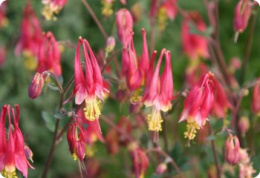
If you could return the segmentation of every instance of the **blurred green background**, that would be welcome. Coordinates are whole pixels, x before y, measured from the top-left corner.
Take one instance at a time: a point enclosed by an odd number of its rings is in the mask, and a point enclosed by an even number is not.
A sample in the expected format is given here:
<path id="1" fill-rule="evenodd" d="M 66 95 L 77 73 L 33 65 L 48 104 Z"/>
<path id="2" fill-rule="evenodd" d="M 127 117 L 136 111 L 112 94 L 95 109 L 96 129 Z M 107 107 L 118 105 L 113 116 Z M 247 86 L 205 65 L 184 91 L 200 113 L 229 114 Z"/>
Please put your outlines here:
<path id="1" fill-rule="evenodd" d="M 20 28 L 22 17 L 22 9 L 24 8 L 26 1 L 22 0 L 17 1 L 9 0 L 7 7 L 7 16 L 9 23 L 7 27 L 0 29 L 0 44 L 6 46 L 8 51 L 6 61 L 0 70 L 0 104 L 19 104 L 21 108 L 21 116 L 20 125 L 24 134 L 26 142 L 32 150 L 34 154 L 34 164 L 35 170 L 29 170 L 29 177 L 39 177 L 42 173 L 45 161 L 51 144 L 55 118 L 52 116 L 57 110 L 59 99 L 59 93 L 50 89 L 46 86 L 41 96 L 35 100 L 28 99 L 28 86 L 35 72 L 30 72 L 25 69 L 23 57 L 16 57 L 14 54 L 14 49 L 20 33 Z M 36 13 L 39 18 L 44 31 L 52 31 L 58 41 L 65 41 L 70 40 L 75 45 L 79 36 L 86 38 L 95 52 L 104 47 L 106 43 L 99 30 L 80 0 L 69 0 L 58 16 L 58 21 L 45 21 L 41 15 L 43 4 L 38 0 L 31 0 L 31 3 Z M 183 133 L 185 129 L 185 123 L 178 124 L 179 115 L 182 108 L 182 104 L 178 104 L 166 119 L 167 125 L 167 134 L 169 142 L 170 153 L 182 170 L 192 177 L 208 177 L 206 172 L 214 163 L 211 148 L 209 143 L 204 145 L 195 143 L 189 148 L 185 146 L 186 141 L 183 137 Z M 181 44 L 181 25 L 182 17 L 178 14 L 174 21 L 169 21 L 165 31 L 161 32 L 156 28 L 155 48 L 159 51 L 163 48 L 170 50 L 172 54 L 172 61 L 175 91 L 176 94 L 183 86 L 185 69 L 188 63 L 187 59 L 183 54 Z M 228 63 L 232 57 L 237 57 L 243 59 L 247 43 L 248 29 L 240 35 L 237 44 L 233 42 L 234 33 L 233 26 L 234 8 L 237 2 L 236 0 L 220 0 L 219 5 L 220 39 L 224 55 Z M 107 153 L 105 144 L 97 143 L 95 158 L 100 162 L 101 170 L 101 177 L 111 178 L 116 177 L 126 177 L 127 171 L 124 164 L 121 162 L 126 162 L 131 165 L 131 161 L 126 149 L 122 149 L 116 156 L 111 156 Z M 49 173 L 49 177 L 74 177 L 78 170 L 77 163 L 73 160 L 68 148 L 65 135 L 61 142 L 57 147 L 53 161 Z M 140 54 L 142 47 L 141 28 L 144 27 L 148 33 L 148 45 L 150 40 L 150 27 L 147 15 L 149 14 L 150 0 L 128 0 L 126 7 L 115 1 L 114 6 L 114 12 L 123 7 L 130 8 L 138 2 L 144 10 L 140 20 L 136 23 L 134 28 L 135 36 L 135 46 L 138 53 Z M 259 48 L 260 44 L 260 22 L 258 14 L 251 55 L 249 61 L 249 65 L 246 74 L 246 83 L 259 76 L 260 76 L 260 64 L 259 60 L 260 52 Z M 115 16 L 106 18 L 101 15 L 101 2 L 98 0 L 90 0 L 89 3 L 102 23 L 107 33 L 117 39 L 116 35 Z M 115 116 L 114 121 L 116 122 L 121 115 L 129 116 L 129 118 L 134 119 L 129 113 L 128 109 L 129 105 L 125 104 L 122 106 L 110 98 L 104 105 L 102 114 L 107 115 L 111 114 Z M 63 80 L 65 85 L 73 74 L 73 64 L 75 51 L 71 48 L 66 48 L 62 54 L 62 60 Z M 202 0 L 179 0 L 178 5 L 185 10 L 194 10 L 200 12 L 208 26 L 207 12 Z M 226 135 L 219 135 L 216 140 L 218 146 L 219 162 L 224 162 L 223 150 L 222 150 Z M 250 109 L 251 93 L 243 99 L 243 113 L 251 118 Z M 151 160 L 149 169 L 146 174 L 146 177 L 160 177 L 153 174 L 156 167 L 156 159 L 155 155 Z M 141 142 L 144 147 L 149 146 L 148 132 L 146 131 L 141 135 L 142 140 Z M 260 165 L 256 162 L 260 160 L 260 153 L 256 152 L 253 158 L 255 170 L 260 170 Z M 255 146 L 256 150 L 260 149 L 259 132 L 256 133 Z M 106 124 L 100 122 L 104 136 L 109 128 Z M 220 121 L 212 120 L 213 127 L 217 128 L 221 125 Z M 193 166 L 197 167 L 197 175 L 189 172 Z M 174 169 L 170 168 L 170 175 L 176 175 Z M 112 84 L 112 92 L 114 92 L 117 86 Z M 240 71 L 238 71 L 235 76 L 239 79 L 240 75 Z M 116 49 L 121 48 L 118 39 Z M 47 115 L 44 120 L 42 116 L 42 111 Z M 71 110 L 72 103 L 65 107 Z M 65 117 L 62 121 L 64 123 L 69 119 Z M 116 58 L 120 61 L 120 55 Z M 191 164 L 192 160 L 196 164 Z M 206 61 L 210 66 L 210 62 Z M 235 177 L 231 175 L 227 177 Z"/>

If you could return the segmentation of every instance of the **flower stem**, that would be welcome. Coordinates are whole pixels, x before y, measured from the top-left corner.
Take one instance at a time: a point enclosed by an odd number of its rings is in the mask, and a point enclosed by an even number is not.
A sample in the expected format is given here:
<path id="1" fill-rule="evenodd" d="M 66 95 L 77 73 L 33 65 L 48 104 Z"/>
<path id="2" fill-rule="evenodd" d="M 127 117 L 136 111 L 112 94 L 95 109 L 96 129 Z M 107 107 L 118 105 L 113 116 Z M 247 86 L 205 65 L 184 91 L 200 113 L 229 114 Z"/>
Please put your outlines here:
<path id="1" fill-rule="evenodd" d="M 253 18 L 251 21 L 249 34 L 247 43 L 246 48 L 245 54 L 242 66 L 240 82 L 241 86 L 243 85 L 244 81 L 247 68 L 250 55 L 253 41 L 254 36 L 255 28 L 257 17 L 257 10 L 256 8 L 255 13 L 252 14 Z"/>
<path id="2" fill-rule="evenodd" d="M 217 171 L 217 177 L 220 178 L 221 178 L 221 170 L 220 166 L 218 162 L 216 148 L 215 144 L 215 140 L 211 140 L 211 144 L 214 158 L 215 164 Z M 211 134 L 213 133 L 212 130 L 211 124 L 209 124 L 210 135 Z"/>
<path id="3" fill-rule="evenodd" d="M 84 5 L 92 17 L 98 27 L 102 34 L 105 39 L 109 38 L 108 37 L 108 36 L 103 27 L 101 23 L 97 17 L 89 4 L 86 0 L 81 0 Z"/>

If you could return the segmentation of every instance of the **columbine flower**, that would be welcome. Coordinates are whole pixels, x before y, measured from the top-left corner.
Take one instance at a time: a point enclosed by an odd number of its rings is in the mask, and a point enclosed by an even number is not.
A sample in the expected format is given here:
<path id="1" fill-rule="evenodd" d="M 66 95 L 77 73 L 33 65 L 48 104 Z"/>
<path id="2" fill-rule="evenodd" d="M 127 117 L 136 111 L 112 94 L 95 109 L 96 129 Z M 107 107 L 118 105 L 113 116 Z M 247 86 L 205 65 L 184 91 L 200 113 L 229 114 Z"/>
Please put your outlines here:
<path id="1" fill-rule="evenodd" d="M 44 3 L 44 7 L 42 13 L 42 14 L 45 18 L 47 20 L 55 20 L 57 19 L 56 16 L 61 10 L 65 5 L 67 2 L 67 0 L 42 0 L 43 5 Z"/>
<path id="2" fill-rule="evenodd" d="M 187 120 L 187 131 L 184 133 L 185 137 L 191 140 L 195 138 L 197 130 L 201 128 L 205 124 L 209 114 L 213 106 L 214 98 L 214 75 L 210 72 L 206 73 L 208 74 L 203 75 L 197 84 L 192 87 L 187 96 L 184 103 L 184 108 L 179 122 L 186 120 Z"/>
<path id="3" fill-rule="evenodd" d="M 39 48 L 38 59 L 38 65 L 37 72 L 41 73 L 45 71 L 49 71 L 53 72 L 55 76 L 59 77 L 62 75 L 61 64 L 61 56 L 58 44 L 54 36 L 51 32 L 46 32 L 48 33 L 43 34 L 42 42 Z"/>
<path id="4" fill-rule="evenodd" d="M 11 109 L 9 105 L 4 105 L 2 108 L 0 124 L 0 133 L 1 137 L 0 148 L 0 170 L 2 175 L 6 177 L 16 177 L 16 169 L 17 169 L 22 173 L 24 177 L 27 177 L 28 171 L 28 167 L 33 168 L 29 163 L 26 157 L 25 152 L 25 148 L 24 139 L 21 131 L 18 124 L 19 122 L 19 106 L 15 104 L 16 110 L 16 114 L 14 109 L 13 108 Z M 9 123 L 8 132 L 8 137 L 7 134 L 7 130 L 5 127 L 5 123 L 6 113 L 8 116 L 8 125 Z M 13 122 L 11 121 L 11 117 L 13 117 Z"/>
<path id="5" fill-rule="evenodd" d="M 250 0 L 239 0 L 238 4 L 236 5 L 234 19 L 234 29 L 237 33 L 241 33 L 246 29 L 251 13 L 252 4 Z"/>
<path id="6" fill-rule="evenodd" d="M 252 99 L 251 104 L 252 102 L 251 106 L 251 109 L 254 114 L 259 115 L 260 113 L 260 78 L 258 78 L 256 83 L 253 89 Z"/>
<path id="7" fill-rule="evenodd" d="M 166 22 L 169 17 L 170 20 L 174 20 L 177 14 L 177 8 L 176 3 L 177 5 L 177 0 L 166 0 L 162 2 L 158 10 L 158 15 L 157 13 L 158 18 L 158 22 L 159 28 L 160 30 L 164 30 L 167 24 Z"/>
<path id="8" fill-rule="evenodd" d="M 190 27 L 191 25 L 195 25 L 195 29 L 196 27 L 198 31 L 203 32 L 206 30 L 206 26 L 202 18 L 198 12 L 192 12 L 183 20 L 182 25 L 182 44 L 184 52 L 191 60 L 197 60 L 201 57 L 204 58 L 208 58 L 209 56 L 208 47 L 208 43 L 206 37 L 191 33 L 191 29 Z M 191 23 L 190 19 L 192 19 L 195 24 Z"/>
<path id="9" fill-rule="evenodd" d="M 76 160 L 78 159 L 82 161 L 84 159 L 85 155 L 85 151 L 86 139 L 87 135 L 85 134 L 83 125 L 82 124 L 78 122 L 75 122 L 71 124 L 67 132 L 67 140 L 69 145 L 69 149 L 75 161 Z"/>
<path id="10" fill-rule="evenodd" d="M 75 75 L 75 85 L 73 93 L 74 94 L 76 95 L 75 102 L 78 105 L 82 104 L 84 100 L 85 101 L 84 106 L 84 111 L 86 119 L 90 121 L 94 121 L 94 120 L 99 118 L 100 114 L 101 114 L 99 106 L 99 102 L 103 99 L 103 94 L 104 92 L 108 92 L 106 88 L 104 87 L 103 82 L 102 75 L 95 56 L 87 40 L 85 39 L 79 38 L 77 47 L 76 52 L 74 65 Z M 81 45 L 83 45 L 85 62 L 85 74 L 84 76 L 83 72 L 80 59 L 80 51 Z"/>
<path id="11" fill-rule="evenodd" d="M 166 163 L 162 163 L 158 165 L 156 169 L 156 174 L 161 175 L 164 173 L 165 173 L 165 172 L 167 169 L 167 164 Z"/>
<path id="12" fill-rule="evenodd" d="M 117 12 L 116 17 L 117 32 L 119 40 L 122 43 L 124 47 L 130 42 L 132 37 L 131 33 L 133 30 L 133 19 L 131 13 L 126 9 L 121 9 Z"/>
<path id="13" fill-rule="evenodd" d="M 27 3 L 23 11 L 23 15 L 21 27 L 21 31 L 19 39 L 15 49 L 15 55 L 20 55 L 23 51 L 23 54 L 25 58 L 25 67 L 30 70 L 35 70 L 37 66 L 37 58 L 39 47 L 41 43 L 42 39 L 42 32 L 41 27 L 39 21 L 34 12 L 30 4 L 28 3 Z"/>
<path id="14" fill-rule="evenodd" d="M 161 111 L 165 112 L 171 109 L 171 102 L 173 98 L 173 79 L 171 65 L 171 56 L 170 52 L 163 49 L 161 52 L 156 68 L 153 71 L 154 62 L 154 58 L 152 58 L 148 72 L 146 77 L 145 88 L 143 99 L 144 103 L 147 107 L 152 107 L 152 112 L 147 116 L 149 130 L 157 132 L 162 130 L 162 128 L 161 124 L 163 121 L 161 115 Z M 165 54 L 165 67 L 162 74 L 161 78 L 159 78 L 159 72 L 162 61 L 162 59 Z"/>
<path id="15" fill-rule="evenodd" d="M 29 86 L 28 93 L 28 94 L 31 99 L 35 99 L 36 98 L 41 94 L 42 89 L 44 85 L 44 79 L 43 75 L 37 72 L 36 73 L 33 78 Z"/>
<path id="16" fill-rule="evenodd" d="M 149 64 L 149 58 L 147 44 L 146 37 L 146 33 L 144 29 L 142 29 L 143 43 L 143 49 L 141 59 L 139 60 L 134 46 L 133 37 L 132 38 L 130 42 L 125 46 L 128 48 L 124 48 L 122 52 L 122 65 L 123 73 L 126 77 L 127 86 L 132 93 L 133 91 L 133 97 L 132 95 L 131 101 L 134 103 L 140 101 L 140 97 L 139 95 L 140 91 L 138 90 L 142 84 L 144 80 L 146 74 L 148 70 Z"/>
<path id="17" fill-rule="evenodd" d="M 146 171 L 149 165 L 149 160 L 145 152 L 141 149 L 134 143 L 130 143 L 128 147 L 128 148 L 130 152 L 131 157 L 133 161 L 133 168 L 135 175 L 136 178 L 143 178 Z"/>
<path id="18" fill-rule="evenodd" d="M 213 106 L 212 111 L 218 118 L 225 118 L 226 114 L 228 108 L 231 108 L 231 105 L 227 98 L 227 97 L 223 88 L 221 84 L 214 78 L 214 85 L 215 89 L 214 102 Z"/>
<path id="19" fill-rule="evenodd" d="M 238 139 L 237 136 L 234 136 L 230 134 L 229 135 L 226 141 L 225 146 L 225 157 L 228 163 L 233 165 L 237 164 L 240 160 L 240 154 L 239 152 L 240 148 L 240 144 Z"/>

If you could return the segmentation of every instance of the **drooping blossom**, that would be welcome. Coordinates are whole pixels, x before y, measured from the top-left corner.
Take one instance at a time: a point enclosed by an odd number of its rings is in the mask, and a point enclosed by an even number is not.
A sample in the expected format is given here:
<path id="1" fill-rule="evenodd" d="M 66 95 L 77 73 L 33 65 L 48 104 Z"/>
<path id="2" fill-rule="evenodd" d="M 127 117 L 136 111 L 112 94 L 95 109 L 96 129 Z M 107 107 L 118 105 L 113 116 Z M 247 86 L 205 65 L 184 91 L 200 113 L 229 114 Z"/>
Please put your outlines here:
<path id="1" fill-rule="evenodd" d="M 42 14 L 45 18 L 47 20 L 57 20 L 56 15 L 60 12 L 67 2 L 67 0 L 42 0 L 43 5 L 44 3 L 44 7 L 42 13 Z"/>
<path id="2" fill-rule="evenodd" d="M 70 126 L 67 133 L 67 139 L 69 146 L 70 151 L 75 160 L 76 160 L 78 159 L 82 161 L 86 156 L 90 156 L 94 154 L 92 149 L 91 148 L 92 145 L 98 140 L 102 142 L 104 142 L 104 138 L 103 138 L 98 120 L 90 121 L 85 118 L 85 116 L 84 112 L 81 108 L 77 110 L 76 115 L 74 121 Z"/>
<path id="3" fill-rule="evenodd" d="M 117 29 L 117 33 L 119 40 L 123 45 L 124 48 L 131 40 L 132 36 L 131 32 L 133 31 L 133 19 L 131 13 L 126 9 L 120 9 L 116 14 L 116 21 Z"/>
<path id="4" fill-rule="evenodd" d="M 32 99 L 34 99 L 38 97 L 41 93 L 42 89 L 44 85 L 44 76 L 41 74 L 37 72 L 36 73 L 33 78 L 29 86 L 28 93 L 29 97 Z"/>
<path id="5" fill-rule="evenodd" d="M 0 29 L 6 26 L 7 26 L 8 22 L 8 20 L 6 16 L 7 1 L 6 3 L 6 1 L 4 2 L 0 5 Z"/>
<path id="6" fill-rule="evenodd" d="M 185 137 L 191 140 L 195 138 L 197 130 L 203 127 L 213 106 L 214 102 L 214 87 L 215 79 L 214 75 L 210 72 L 208 72 L 200 78 L 199 82 L 191 88 L 184 102 L 184 108 L 181 115 L 179 122 L 186 120 L 187 120 L 187 131 L 184 133 Z"/>
<path id="7" fill-rule="evenodd" d="M 130 143 L 128 147 L 133 163 L 133 169 L 135 177 L 136 178 L 143 178 L 147 169 L 148 169 L 149 164 L 149 160 L 144 150 L 143 150 L 136 145 L 136 143 Z"/>
<path id="8" fill-rule="evenodd" d="M 0 170 L 2 175 L 6 177 L 15 177 L 16 175 L 16 169 L 20 171 L 22 173 L 23 177 L 27 177 L 28 175 L 28 167 L 33 168 L 29 163 L 26 157 L 25 152 L 25 145 L 23 135 L 19 127 L 19 115 L 20 113 L 19 106 L 15 104 L 16 112 L 15 112 L 14 108 L 10 108 L 10 105 L 4 105 L 2 108 L 0 124 L 0 134 L 1 138 L 0 147 Z M 6 114 L 8 117 L 8 129 L 5 128 Z"/>
<path id="9" fill-rule="evenodd" d="M 260 113 L 260 78 L 258 78 L 256 83 L 253 89 L 251 104 L 251 109 L 254 114 L 259 115 Z"/>
<path id="10" fill-rule="evenodd" d="M 76 52 L 74 65 L 75 79 L 75 86 L 73 91 L 73 95 L 75 94 L 76 95 L 75 99 L 75 103 L 78 105 L 84 104 L 84 108 L 85 118 L 90 121 L 94 121 L 99 118 L 100 114 L 101 114 L 100 110 L 99 105 L 100 100 L 103 100 L 103 93 L 109 91 L 104 87 L 102 75 L 95 56 L 87 40 L 80 37 L 78 41 Z M 83 46 L 85 66 L 85 76 L 81 65 L 80 56 L 81 46 Z"/>
<path id="11" fill-rule="evenodd" d="M 146 38 L 146 33 L 144 29 L 142 29 L 143 47 L 142 54 L 140 58 L 137 55 L 134 45 L 133 36 L 130 42 L 125 46 L 128 48 L 124 48 L 122 52 L 122 65 L 123 73 L 126 77 L 126 81 L 128 89 L 132 92 L 134 92 L 132 97 L 131 99 L 133 103 L 140 101 L 139 91 L 138 90 L 142 84 L 145 78 L 149 65 L 149 57 Z"/>
<path id="12" fill-rule="evenodd" d="M 30 70 L 35 70 L 37 66 L 38 61 L 37 60 L 37 56 L 39 51 L 39 47 L 42 41 L 42 32 L 41 27 L 39 21 L 34 12 L 32 6 L 28 3 L 27 3 L 23 11 L 22 23 L 21 25 L 20 32 L 20 36 L 17 44 L 15 50 L 15 54 L 18 55 L 23 54 L 25 58 L 25 67 Z"/>
<path id="13" fill-rule="evenodd" d="M 225 118 L 227 110 L 232 106 L 228 100 L 222 85 L 220 84 L 218 80 L 215 79 L 214 81 L 215 93 L 214 98 L 214 102 L 212 110 L 212 112 L 216 117 L 221 118 Z"/>
<path id="14" fill-rule="evenodd" d="M 240 33 L 242 33 L 246 28 L 248 24 L 248 23 L 251 13 L 252 4 L 250 0 L 239 0 L 239 1 L 235 8 L 234 21 L 234 28 L 235 32 Z"/>
<path id="15" fill-rule="evenodd" d="M 62 75 L 61 64 L 61 56 L 59 47 L 57 42 L 52 32 L 46 32 L 48 33 L 44 33 L 43 36 L 42 41 L 39 48 L 38 59 L 38 63 L 37 72 L 41 73 L 45 71 L 49 71 L 53 72 L 55 76 L 59 77 Z"/>
<path id="16" fill-rule="evenodd" d="M 158 25 L 160 30 L 164 30 L 165 29 L 167 25 L 167 19 L 174 20 L 177 14 L 177 8 L 176 3 L 177 5 L 177 0 L 162 0 L 164 1 L 158 0 L 152 0 L 150 6 L 150 14 L 149 14 L 151 19 L 157 17 Z"/>
<path id="17" fill-rule="evenodd" d="M 69 149 L 75 161 L 76 160 L 78 159 L 82 161 L 83 160 L 85 156 L 86 138 L 87 136 L 84 131 L 85 128 L 83 127 L 82 123 L 77 122 L 73 122 L 69 127 L 69 128 L 67 132 L 67 140 L 69 145 Z"/>
<path id="18" fill-rule="evenodd" d="M 167 19 L 174 20 L 177 14 L 177 8 L 176 3 L 177 5 L 177 0 L 164 0 L 166 1 L 162 1 L 161 5 L 159 6 L 157 15 L 158 21 L 158 25 L 160 30 L 164 30 L 166 27 L 167 23 Z"/>
<path id="19" fill-rule="evenodd" d="M 231 134 L 230 133 L 226 141 L 225 146 L 225 157 L 226 161 L 230 164 L 235 165 L 240 161 L 240 151 L 239 153 L 240 147 L 240 143 L 237 137 L 238 136 L 234 136 Z"/>
<path id="20" fill-rule="evenodd" d="M 156 67 L 154 71 L 154 58 L 151 59 L 149 69 L 147 75 L 146 74 L 145 89 L 143 99 L 144 104 L 148 107 L 152 107 L 152 111 L 151 112 L 148 116 L 147 118 L 149 130 L 157 132 L 162 130 L 162 128 L 161 124 L 163 121 L 161 115 L 161 111 L 166 112 L 170 110 L 172 105 L 171 102 L 173 98 L 173 79 L 171 65 L 171 56 L 170 52 L 163 49 L 161 53 Z M 165 55 L 165 66 L 162 74 L 160 78 L 159 76 L 160 66 L 161 66 L 162 60 Z"/>
<path id="21" fill-rule="evenodd" d="M 190 12 L 186 18 L 185 17 L 182 23 L 182 44 L 184 53 L 192 60 L 197 60 L 200 58 L 207 58 L 209 57 L 208 44 L 207 38 L 198 34 L 195 34 L 191 32 L 191 25 L 196 26 L 193 28 L 197 28 L 198 31 L 203 32 L 206 30 L 206 26 L 202 18 L 198 12 Z M 192 19 L 192 23 L 191 21 Z"/>

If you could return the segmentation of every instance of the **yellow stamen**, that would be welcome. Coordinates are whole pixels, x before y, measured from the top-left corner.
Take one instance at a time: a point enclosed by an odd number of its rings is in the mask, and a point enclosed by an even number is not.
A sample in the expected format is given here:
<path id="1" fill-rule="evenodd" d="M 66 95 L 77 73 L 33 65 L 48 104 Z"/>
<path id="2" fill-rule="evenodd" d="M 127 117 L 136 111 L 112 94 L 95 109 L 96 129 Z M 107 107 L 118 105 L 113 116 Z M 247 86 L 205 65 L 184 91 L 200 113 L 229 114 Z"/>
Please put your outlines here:
<path id="1" fill-rule="evenodd" d="M 5 166 L 5 169 L 0 173 L 6 178 L 18 178 L 16 175 L 16 168 L 13 166 Z"/>
<path id="2" fill-rule="evenodd" d="M 197 131 L 198 130 L 200 129 L 199 125 L 192 119 L 187 119 L 187 124 L 186 128 L 187 126 L 187 130 L 184 134 L 184 137 L 190 139 L 188 140 L 193 140 L 195 138 Z"/>
<path id="3" fill-rule="evenodd" d="M 148 123 L 148 128 L 150 131 L 154 131 L 159 132 L 157 131 L 162 131 L 162 128 L 161 123 L 163 122 L 160 111 L 154 108 L 152 111 L 152 113 L 148 115 L 147 119 Z"/>
<path id="4" fill-rule="evenodd" d="M 25 56 L 24 64 L 25 68 L 30 71 L 32 71 L 36 70 L 37 66 L 37 64 L 38 64 L 36 59 L 34 55 L 29 51 L 27 50 L 26 49 L 23 53 L 24 58 Z"/>
<path id="5" fill-rule="evenodd" d="M 140 89 L 135 90 L 133 93 L 131 99 L 130 97 L 130 102 L 133 103 L 139 103 L 141 101 L 142 97 L 141 95 L 142 89 L 138 88 Z"/>
<path id="6" fill-rule="evenodd" d="M 167 13 L 165 8 L 160 8 L 158 12 L 158 25 L 160 30 L 162 31 L 166 28 L 167 22 L 166 24 L 167 20 Z"/>
<path id="7" fill-rule="evenodd" d="M 95 151 L 94 147 L 90 145 L 86 145 L 85 153 L 86 157 L 90 157 L 94 156 L 95 152 Z"/>
<path id="8" fill-rule="evenodd" d="M 84 112 L 86 119 L 90 120 L 88 121 L 93 121 L 101 115 L 100 109 L 99 107 L 100 101 L 99 101 L 95 98 L 93 99 L 86 99 L 85 101 L 85 105 Z"/>
<path id="9" fill-rule="evenodd" d="M 108 17 L 112 15 L 113 13 L 113 8 L 112 10 L 113 4 L 113 2 L 108 3 L 107 0 L 101 0 L 102 7 L 101 11 L 103 12 L 101 12 L 104 16 Z"/>
<path id="10" fill-rule="evenodd" d="M 55 15 L 59 13 L 61 9 L 58 7 L 56 7 L 50 4 L 47 4 L 43 7 L 42 14 L 45 18 L 47 20 L 55 20 L 53 21 L 57 20 L 57 17 Z"/>

